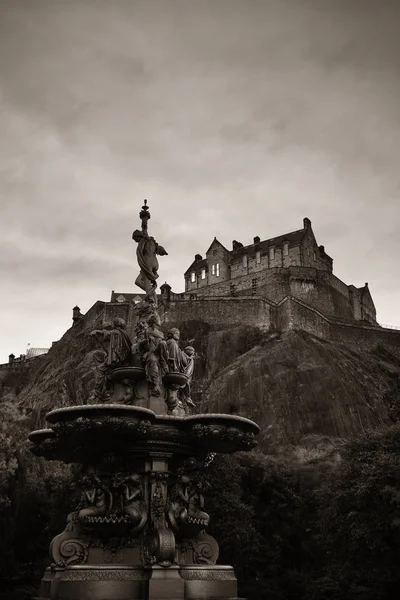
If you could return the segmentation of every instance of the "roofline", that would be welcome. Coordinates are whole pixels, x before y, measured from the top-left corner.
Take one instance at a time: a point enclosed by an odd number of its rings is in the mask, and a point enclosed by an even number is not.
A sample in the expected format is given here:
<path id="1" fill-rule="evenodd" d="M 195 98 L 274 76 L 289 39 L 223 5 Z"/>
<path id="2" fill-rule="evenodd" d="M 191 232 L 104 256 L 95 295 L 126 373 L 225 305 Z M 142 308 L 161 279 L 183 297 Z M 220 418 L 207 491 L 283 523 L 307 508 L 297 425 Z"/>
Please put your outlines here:
<path id="1" fill-rule="evenodd" d="M 215 242 L 217 242 L 225 251 L 229 253 L 230 252 L 215 236 L 214 239 L 210 245 L 207 251 L 206 250 L 206 254 L 208 253 Z"/>

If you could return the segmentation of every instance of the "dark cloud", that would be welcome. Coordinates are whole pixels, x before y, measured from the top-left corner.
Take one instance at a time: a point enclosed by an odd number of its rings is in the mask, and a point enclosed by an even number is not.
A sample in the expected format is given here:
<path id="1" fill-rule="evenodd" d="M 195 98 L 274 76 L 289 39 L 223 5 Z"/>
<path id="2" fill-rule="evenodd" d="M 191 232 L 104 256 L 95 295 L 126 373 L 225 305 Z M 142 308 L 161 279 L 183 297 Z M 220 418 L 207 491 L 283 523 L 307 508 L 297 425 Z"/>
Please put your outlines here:
<path id="1" fill-rule="evenodd" d="M 184 0 L 84 0 L 0 0 L 0 251 L 2 356 L 24 350 L 26 342 L 43 347 L 70 324 L 70 310 L 77 302 L 84 311 L 97 299 L 108 300 L 110 289 L 132 291 L 135 270 L 132 234 L 143 197 L 150 198 L 152 233 L 170 252 L 162 261 L 161 276 L 177 290 L 183 289 L 182 275 L 196 252 L 204 253 L 215 234 L 229 247 L 233 237 L 248 243 L 256 235 L 268 237 L 301 227 L 304 215 L 311 217 L 318 240 L 334 258 L 337 275 L 349 283 L 370 283 L 381 321 L 400 324 L 398 270 L 400 211 L 398 153 L 400 138 L 400 4 L 395 0 L 229 0 L 190 2 Z"/>

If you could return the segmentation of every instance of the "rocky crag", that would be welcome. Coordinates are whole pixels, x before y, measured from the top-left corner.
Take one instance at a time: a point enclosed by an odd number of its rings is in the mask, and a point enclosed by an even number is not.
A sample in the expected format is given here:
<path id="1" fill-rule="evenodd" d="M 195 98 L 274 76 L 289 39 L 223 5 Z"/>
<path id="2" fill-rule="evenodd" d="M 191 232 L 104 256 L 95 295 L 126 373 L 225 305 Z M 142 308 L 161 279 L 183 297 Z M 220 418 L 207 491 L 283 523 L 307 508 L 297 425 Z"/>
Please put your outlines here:
<path id="1" fill-rule="evenodd" d="M 290 448 L 314 448 L 318 454 L 318 448 L 336 447 L 342 442 L 360 433 L 396 421 L 400 410 L 400 351 L 380 343 L 366 349 L 358 344 L 341 343 L 321 338 L 299 329 L 280 333 L 267 333 L 253 326 L 221 327 L 201 321 L 186 320 L 174 324 L 180 327 L 182 343 L 194 346 L 197 354 L 193 390 L 193 398 L 200 412 L 221 412 L 248 416 L 261 426 L 260 447 L 280 454 Z M 82 322 L 77 326 L 71 327 L 47 354 L 34 359 L 29 368 L 2 368 L 0 375 L 0 401 L 12 400 L 28 418 L 31 428 L 44 426 L 44 416 L 50 410 L 64 406 L 91 403 L 90 394 L 95 372 L 94 353 L 98 346 L 90 335 L 93 325 L 87 326 Z M 171 327 L 169 323 L 163 325 L 164 333 Z"/>

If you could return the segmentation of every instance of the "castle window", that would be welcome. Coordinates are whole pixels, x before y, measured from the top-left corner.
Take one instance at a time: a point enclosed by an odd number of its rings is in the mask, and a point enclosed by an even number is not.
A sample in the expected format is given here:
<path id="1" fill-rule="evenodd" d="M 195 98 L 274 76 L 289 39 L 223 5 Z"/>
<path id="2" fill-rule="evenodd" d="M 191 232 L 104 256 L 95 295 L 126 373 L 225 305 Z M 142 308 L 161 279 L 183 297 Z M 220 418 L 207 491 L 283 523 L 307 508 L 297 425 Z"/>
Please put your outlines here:
<path id="1" fill-rule="evenodd" d="M 235 295 L 235 285 L 231 283 L 230 286 L 230 295 L 233 296 Z"/>
<path id="2" fill-rule="evenodd" d="M 286 241 L 283 246 L 283 250 L 284 256 L 288 256 L 289 252 L 289 245 Z"/>
<path id="3" fill-rule="evenodd" d="M 255 293 L 257 289 L 258 281 L 257 279 L 252 279 L 252 290 L 253 294 Z"/>
<path id="4" fill-rule="evenodd" d="M 261 256 L 260 251 L 256 251 L 256 262 L 258 265 L 261 261 Z"/>
<path id="5" fill-rule="evenodd" d="M 219 277 L 220 273 L 220 266 L 218 262 L 216 265 L 216 276 Z"/>
<path id="6" fill-rule="evenodd" d="M 269 258 L 270 260 L 274 260 L 275 256 L 275 251 L 273 247 L 272 246 L 269 250 Z"/>
<path id="7" fill-rule="evenodd" d="M 310 250 L 307 246 L 307 255 L 310 256 Z"/>
<path id="8" fill-rule="evenodd" d="M 206 270 L 203 268 L 201 271 L 201 279 L 204 280 L 206 276 Z"/>
<path id="9" fill-rule="evenodd" d="M 313 254 L 314 258 L 314 261 L 316 261 L 316 254 L 315 250 Z"/>
<path id="10" fill-rule="evenodd" d="M 247 255 L 243 255 L 242 260 L 242 267 L 245 268 L 247 267 Z"/>
<path id="11" fill-rule="evenodd" d="M 195 272 L 192 272 L 191 275 L 191 281 L 193 284 L 196 280 L 196 276 Z"/>
<path id="12" fill-rule="evenodd" d="M 215 266 L 213 263 L 211 271 L 213 276 L 214 274 L 215 276 Z"/>

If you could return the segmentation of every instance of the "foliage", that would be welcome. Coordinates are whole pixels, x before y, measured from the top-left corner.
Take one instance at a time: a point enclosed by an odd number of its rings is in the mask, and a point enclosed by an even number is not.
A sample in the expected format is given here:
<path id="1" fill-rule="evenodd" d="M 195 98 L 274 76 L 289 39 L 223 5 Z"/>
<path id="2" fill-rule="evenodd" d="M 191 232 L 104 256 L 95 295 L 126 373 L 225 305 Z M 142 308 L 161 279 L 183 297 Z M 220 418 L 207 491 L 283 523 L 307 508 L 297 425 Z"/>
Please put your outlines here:
<path id="1" fill-rule="evenodd" d="M 20 442 L 20 435 L 18 435 L 18 424 L 21 417 L 15 405 L 9 402 L 2 402 L 1 407 L 0 434 L 0 446 L 1 450 L 0 457 L 0 514 L 11 504 L 10 493 L 10 484 L 18 469 L 18 450 Z"/>
<path id="2" fill-rule="evenodd" d="M 221 550 L 221 562 L 234 565 L 237 576 L 242 585 L 242 594 L 262 600 L 264 598 L 299 598 L 303 583 L 301 571 L 304 562 L 303 547 L 310 536 L 307 530 L 307 522 L 304 518 L 304 510 L 310 497 L 301 498 L 301 488 L 298 481 L 289 470 L 277 461 L 260 453 L 254 452 L 249 454 L 239 453 L 229 457 L 218 457 L 210 469 L 209 480 L 212 486 L 208 495 L 208 504 L 213 520 L 212 528 L 220 544 Z"/>
<path id="3" fill-rule="evenodd" d="M 318 499 L 320 506 L 320 535 L 327 552 L 328 575 L 340 583 L 342 590 L 341 597 L 369 599 L 390 596 L 400 585 L 400 574 L 398 566 L 400 561 L 400 423 L 376 432 L 372 432 L 349 444 L 344 451 L 341 465 L 327 478 L 318 494 Z"/>

